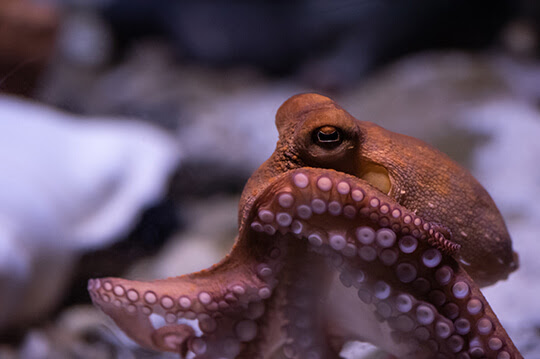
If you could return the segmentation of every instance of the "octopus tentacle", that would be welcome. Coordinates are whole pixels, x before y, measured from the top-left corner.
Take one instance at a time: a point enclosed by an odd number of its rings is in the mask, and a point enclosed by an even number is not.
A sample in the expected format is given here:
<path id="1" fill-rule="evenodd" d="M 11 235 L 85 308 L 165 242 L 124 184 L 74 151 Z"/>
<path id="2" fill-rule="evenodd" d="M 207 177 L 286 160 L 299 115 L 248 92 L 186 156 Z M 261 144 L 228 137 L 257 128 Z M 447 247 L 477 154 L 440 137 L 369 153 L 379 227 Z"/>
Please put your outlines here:
<path id="1" fill-rule="evenodd" d="M 156 350 L 176 352 L 184 356 L 200 358 L 236 358 L 245 347 L 258 336 L 261 318 L 265 312 L 267 299 L 270 298 L 277 282 L 275 278 L 281 269 L 280 257 L 285 253 L 269 241 L 267 246 L 261 246 L 259 251 L 254 251 L 241 244 L 235 247 L 233 253 L 218 264 L 209 269 L 193 274 L 150 282 L 133 281 L 117 278 L 106 278 L 90 280 L 88 286 L 93 302 L 112 318 L 122 330 L 143 346 Z M 238 260 L 245 257 L 252 258 L 252 261 Z M 249 255 L 244 251 L 252 251 Z"/>
<path id="2" fill-rule="evenodd" d="M 339 358 L 340 348 L 333 348 L 327 335 L 325 322 L 326 306 L 325 301 L 312 299 L 324 298 L 329 286 L 331 278 L 328 274 L 327 268 L 320 265 L 320 258 L 316 253 L 311 253 L 308 249 L 309 244 L 302 242 L 292 244 L 288 264 L 289 268 L 283 271 L 285 275 L 281 278 L 280 295 L 276 300 L 278 313 L 283 313 L 283 320 L 279 328 L 283 337 L 278 353 L 278 357 L 286 358 L 335 359 Z M 299 266 L 296 260 L 300 257 L 303 263 Z"/>
<path id="3" fill-rule="evenodd" d="M 411 235 L 421 240 L 426 240 L 431 245 L 448 254 L 454 254 L 459 251 L 460 245 L 445 237 L 438 223 L 427 222 L 413 212 L 396 203 L 393 199 L 385 195 L 363 180 L 334 170 L 304 167 L 300 170 L 289 171 L 281 177 L 290 178 L 290 183 L 284 185 L 277 197 L 278 210 L 283 209 L 275 215 L 271 210 L 259 209 L 259 218 L 250 223 L 254 231 L 272 234 L 279 230 L 283 233 L 287 227 L 291 226 L 292 233 L 299 229 L 304 220 L 308 220 L 314 215 L 327 213 L 334 217 L 341 215 L 346 218 L 352 219 L 359 215 L 370 219 L 378 225 L 405 234 Z M 268 197 L 272 197 L 281 182 L 275 181 L 260 197 L 259 202 L 264 202 Z M 305 203 L 296 206 L 296 213 L 289 213 L 289 209 L 293 206 L 295 199 L 292 194 L 294 188 L 297 198 Z M 342 181 L 338 179 L 334 185 L 331 180 L 332 176 L 343 177 Z M 334 221 L 332 217 L 326 216 L 323 221 Z M 314 190 L 321 196 L 311 198 Z M 293 224 L 292 215 L 297 215 L 297 219 Z M 355 188 L 350 187 L 352 183 L 356 184 Z M 316 179 L 310 182 L 309 177 Z"/>
<path id="4" fill-rule="evenodd" d="M 340 279 L 345 287 L 354 287 L 358 296 L 358 304 L 371 308 L 391 339 L 391 344 L 380 343 L 401 357 L 419 358 L 436 356 L 463 359 L 484 357 L 497 359 L 522 358 L 478 288 L 465 271 L 451 256 L 459 247 L 443 236 L 436 225 L 425 221 L 360 179 L 332 170 L 301 168 L 280 176 L 260 195 L 255 205 L 257 214 L 249 221 L 252 231 L 279 236 L 292 235 L 306 240 L 311 251 L 325 257 L 340 274 Z"/>

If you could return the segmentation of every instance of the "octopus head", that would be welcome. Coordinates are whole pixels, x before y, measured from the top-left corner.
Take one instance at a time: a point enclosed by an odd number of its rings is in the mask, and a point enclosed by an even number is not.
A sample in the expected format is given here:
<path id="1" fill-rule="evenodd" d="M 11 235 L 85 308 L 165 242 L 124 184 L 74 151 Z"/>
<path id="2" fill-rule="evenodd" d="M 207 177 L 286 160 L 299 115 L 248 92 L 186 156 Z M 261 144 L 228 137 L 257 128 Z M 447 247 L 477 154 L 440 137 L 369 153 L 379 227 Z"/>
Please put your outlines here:
<path id="1" fill-rule="evenodd" d="M 518 267 L 517 255 L 512 251 L 511 240 L 501 214 L 487 192 L 469 172 L 440 151 L 417 139 L 390 131 L 370 122 L 357 120 L 332 100 L 317 94 L 302 94 L 291 97 L 279 109 L 276 116 L 279 139 L 274 153 L 253 175 L 246 186 L 240 204 L 240 221 L 245 220 L 253 199 L 279 176 L 285 172 L 305 167 L 332 169 L 364 180 L 376 189 L 425 219 L 439 224 L 442 232 L 463 248 L 456 256 L 480 286 L 484 286 L 505 278 Z"/>

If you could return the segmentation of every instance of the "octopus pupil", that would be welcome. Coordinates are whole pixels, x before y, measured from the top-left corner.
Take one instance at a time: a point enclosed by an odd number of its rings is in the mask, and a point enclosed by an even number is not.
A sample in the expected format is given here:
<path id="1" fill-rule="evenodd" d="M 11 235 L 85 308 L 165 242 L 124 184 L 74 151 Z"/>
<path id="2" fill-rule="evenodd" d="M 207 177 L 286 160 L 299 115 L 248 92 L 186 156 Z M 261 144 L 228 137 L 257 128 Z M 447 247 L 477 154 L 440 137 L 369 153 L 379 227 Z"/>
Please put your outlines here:
<path id="1" fill-rule="evenodd" d="M 319 131 L 318 136 L 319 141 L 322 142 L 335 142 L 339 141 L 340 137 L 338 132 L 336 131 L 329 133 L 328 134 L 321 131 Z"/>
<path id="2" fill-rule="evenodd" d="M 334 127 L 330 126 L 325 126 L 318 129 L 316 135 L 316 140 L 319 144 L 328 145 L 336 145 L 342 142 L 342 137 L 340 131 Z"/>

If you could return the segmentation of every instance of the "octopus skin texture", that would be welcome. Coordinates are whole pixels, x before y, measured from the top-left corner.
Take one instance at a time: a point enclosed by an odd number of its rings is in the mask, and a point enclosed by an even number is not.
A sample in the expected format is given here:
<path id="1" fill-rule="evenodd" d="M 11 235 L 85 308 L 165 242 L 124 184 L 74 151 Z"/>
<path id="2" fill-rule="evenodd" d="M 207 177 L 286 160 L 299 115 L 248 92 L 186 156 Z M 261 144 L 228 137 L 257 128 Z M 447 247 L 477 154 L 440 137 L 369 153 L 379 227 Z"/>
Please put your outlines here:
<path id="1" fill-rule="evenodd" d="M 478 288 L 506 278 L 517 266 L 517 257 L 501 215 L 487 192 L 469 173 L 437 150 L 416 139 L 388 131 L 372 123 L 357 120 L 327 97 L 315 94 L 301 94 L 288 99 L 277 112 L 276 119 L 279 137 L 275 152 L 248 180 L 239 204 L 239 233 L 232 251 L 220 262 L 206 270 L 173 278 L 144 282 L 113 278 L 89 280 L 89 291 L 94 304 L 111 317 L 122 330 L 142 346 L 160 351 L 177 352 L 181 357 L 202 359 L 249 358 L 274 359 L 282 358 L 337 359 L 344 343 L 351 340 L 371 342 L 396 358 L 478 358 L 511 359 L 522 357 Z"/>

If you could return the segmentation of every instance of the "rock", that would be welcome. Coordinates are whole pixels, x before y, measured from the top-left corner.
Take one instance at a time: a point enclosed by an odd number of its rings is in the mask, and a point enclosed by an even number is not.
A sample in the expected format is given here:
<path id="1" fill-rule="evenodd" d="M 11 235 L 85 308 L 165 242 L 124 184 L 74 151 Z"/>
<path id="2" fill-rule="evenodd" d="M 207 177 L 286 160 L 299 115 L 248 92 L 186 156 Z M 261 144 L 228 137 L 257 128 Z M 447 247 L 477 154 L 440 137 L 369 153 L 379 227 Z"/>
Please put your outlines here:
<path id="1" fill-rule="evenodd" d="M 140 212 L 163 195 L 168 178 L 177 165 L 180 157 L 178 146 L 172 137 L 149 125 L 141 122 L 107 118 L 84 118 L 70 115 L 25 101 L 4 96 L 0 98 L 0 163 L 2 175 L 0 179 L 0 300 L 0 332 L 10 326 L 21 327 L 38 319 L 56 304 L 69 277 L 73 264 L 82 253 L 109 245 L 130 229 L 135 223 Z"/>
<path id="2" fill-rule="evenodd" d="M 64 11 L 62 21 L 59 31 L 57 48 L 59 53 L 56 57 L 61 58 L 75 66 L 82 68 L 97 68 L 106 65 L 112 56 L 112 39 L 106 27 L 101 18 L 89 11 Z"/>
<path id="3" fill-rule="evenodd" d="M 200 200 L 184 202 L 185 220 L 189 225 L 187 229 L 173 237 L 160 252 L 153 259 L 145 261 L 134 267 L 129 276 L 130 278 L 145 279 L 166 278 L 198 271 L 209 267 L 223 258 L 228 252 L 234 243 L 234 239 L 237 234 L 237 226 L 238 196 L 222 196 L 216 195 Z"/>
<path id="4" fill-rule="evenodd" d="M 359 359 L 357 358 L 366 359 L 389 359 L 389 354 L 382 351 L 376 347 L 368 343 L 352 342 L 347 342 L 344 346 L 341 352 L 340 351 L 340 356 L 347 359 Z"/>
<path id="5" fill-rule="evenodd" d="M 300 88 L 285 84 L 277 84 L 273 86 L 253 86 L 222 95 L 212 101 L 193 105 L 190 109 L 191 115 L 191 121 L 178 128 L 178 135 L 189 162 L 203 162 L 218 163 L 234 171 L 241 171 L 245 179 L 269 157 L 273 150 L 277 141 L 277 132 L 274 122 L 275 113 L 280 105 L 293 93 L 301 92 Z"/>
<path id="6" fill-rule="evenodd" d="M 510 92 L 505 80 L 493 63 L 493 58 L 461 52 L 447 52 L 443 53 L 427 53 L 406 58 L 378 72 L 365 82 L 337 98 L 343 106 L 359 119 L 374 122 L 391 130 L 423 139 L 429 143 L 438 146 L 438 140 L 453 127 L 455 132 L 456 128 L 454 124 L 457 112 L 471 104 L 479 103 Z"/>
<path id="7" fill-rule="evenodd" d="M 52 56 L 54 49 L 58 27 L 60 22 L 59 9 L 50 2 L 40 2 L 25 0 L 1 0 L 0 5 L 0 91 L 30 96 L 34 91 L 40 77 Z"/>
<path id="8" fill-rule="evenodd" d="M 540 223 L 540 168 L 537 164 L 540 160 L 540 111 L 526 102 L 511 98 L 502 98 L 495 101 L 487 102 L 463 113 L 460 121 L 461 125 L 486 138 L 473 154 L 473 172 L 489 191 L 501 210 L 513 239 L 514 247 L 520 258 L 520 268 L 505 281 L 483 290 L 494 310 L 525 358 L 540 357 L 540 315 L 537 298 L 540 291 L 540 281 L 538 281 L 540 244 L 538 240 L 538 223 Z"/>
<path id="9" fill-rule="evenodd" d="M 175 359 L 179 357 L 173 353 L 157 353 L 139 347 L 119 330 L 113 326 L 109 326 L 111 320 L 101 313 L 98 309 L 88 305 L 70 307 L 60 313 L 58 319 L 46 327 L 33 329 L 28 331 L 22 342 L 18 351 L 13 350 L 5 346 L 0 346 L 0 358 L 5 359 L 27 358 L 38 359 L 66 359 L 70 358 L 91 359 L 97 358 L 104 359 L 134 359 L 138 358 L 155 359 Z"/>

